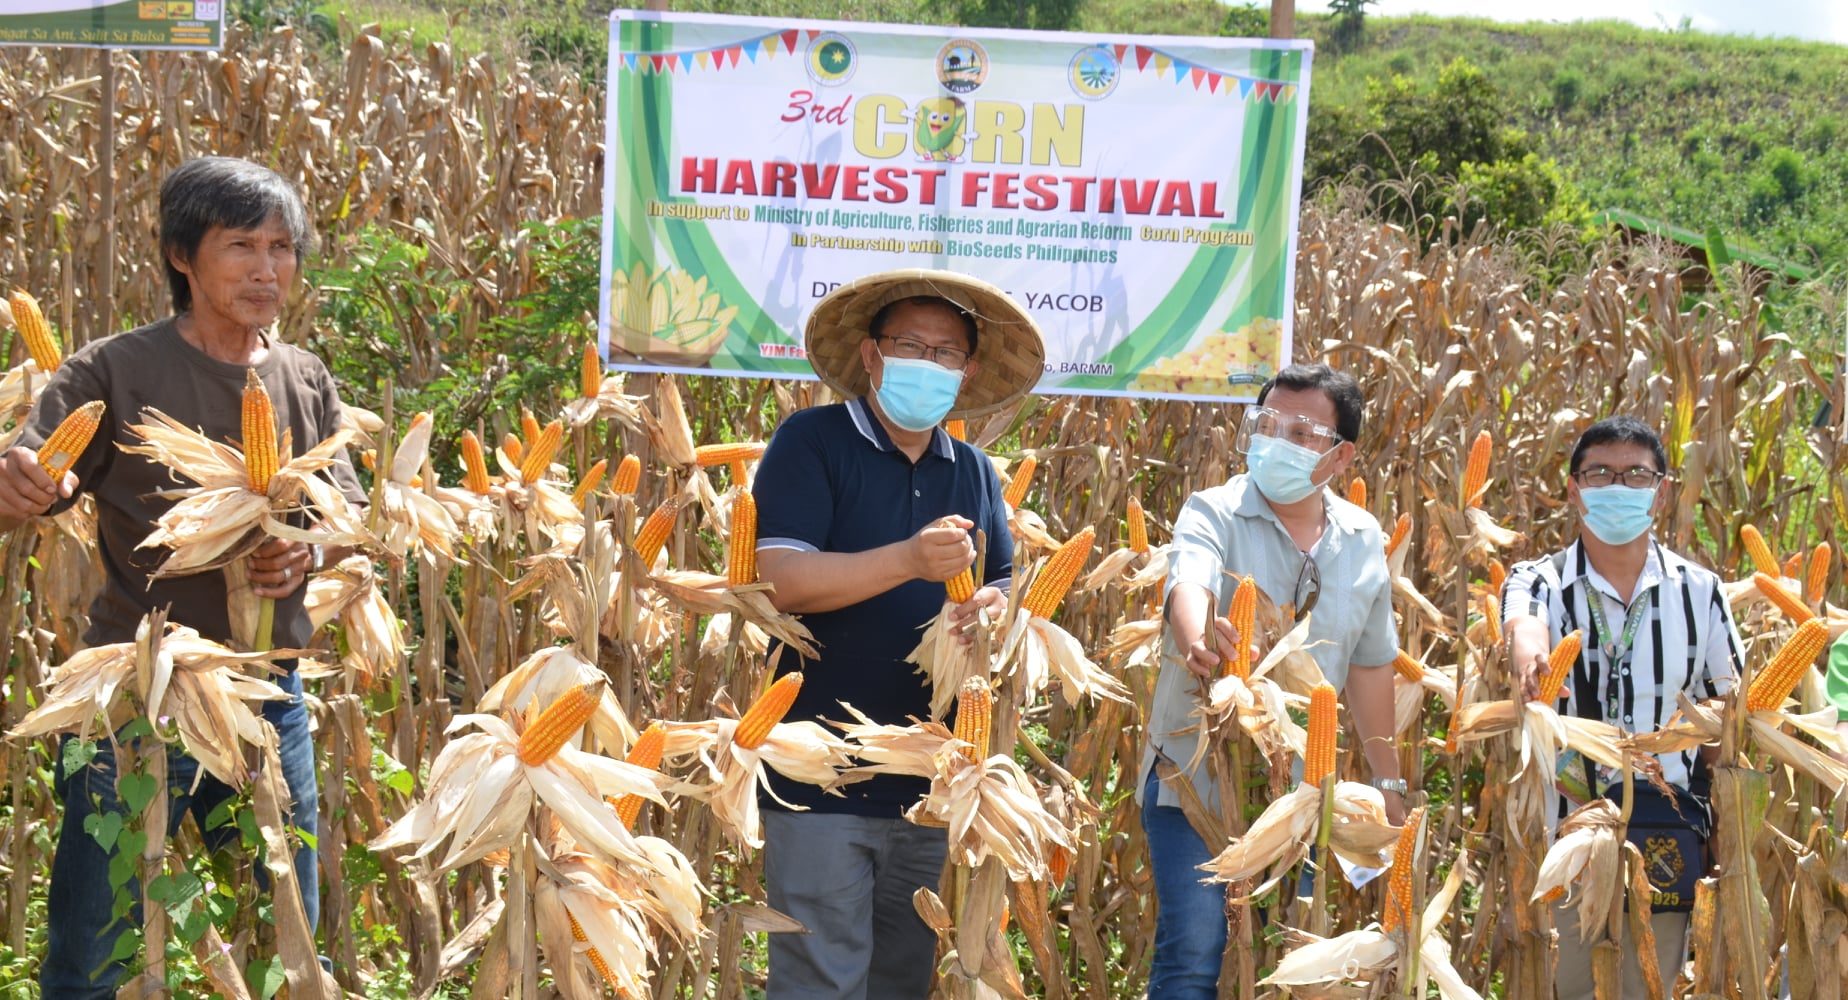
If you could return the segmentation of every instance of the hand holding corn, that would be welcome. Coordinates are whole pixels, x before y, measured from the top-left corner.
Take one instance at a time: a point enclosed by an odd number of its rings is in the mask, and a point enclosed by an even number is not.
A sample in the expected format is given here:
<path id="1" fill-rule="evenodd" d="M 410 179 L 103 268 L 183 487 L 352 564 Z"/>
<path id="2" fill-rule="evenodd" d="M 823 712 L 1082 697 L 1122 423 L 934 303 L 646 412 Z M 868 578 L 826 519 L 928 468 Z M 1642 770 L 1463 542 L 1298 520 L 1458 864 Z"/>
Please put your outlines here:
<path id="1" fill-rule="evenodd" d="M 951 612 L 951 624 L 957 631 L 957 637 L 962 644 L 967 645 L 974 641 L 974 633 L 970 627 L 976 622 L 978 613 L 985 611 L 991 621 L 998 620 L 1005 611 L 1007 604 L 1007 594 L 995 586 L 985 586 L 975 590 L 970 599 L 956 606 Z"/>
<path id="2" fill-rule="evenodd" d="M 969 534 L 974 522 L 958 515 L 948 515 L 926 526 L 910 539 L 910 552 L 913 578 L 936 582 L 948 581 L 970 566 L 974 559 L 974 546 Z"/>
<path id="3" fill-rule="evenodd" d="M 55 482 L 42 466 L 37 451 L 22 447 L 15 447 L 0 455 L 0 523 L 16 523 L 44 514 L 53 503 L 74 493 L 78 485 L 76 475 L 67 471 Z"/>
<path id="4" fill-rule="evenodd" d="M 270 537 L 250 555 L 249 576 L 254 594 L 261 598 L 279 599 L 288 597 L 303 585 L 312 569 L 312 548 L 307 544 Z"/>
<path id="5" fill-rule="evenodd" d="M 1243 638 L 1227 618 L 1216 616 L 1210 621 L 1210 632 L 1203 631 L 1201 637 L 1188 645 L 1186 649 L 1186 663 L 1189 670 L 1206 679 L 1213 680 L 1223 675 L 1223 666 L 1226 661 L 1235 659 L 1241 642 Z"/>

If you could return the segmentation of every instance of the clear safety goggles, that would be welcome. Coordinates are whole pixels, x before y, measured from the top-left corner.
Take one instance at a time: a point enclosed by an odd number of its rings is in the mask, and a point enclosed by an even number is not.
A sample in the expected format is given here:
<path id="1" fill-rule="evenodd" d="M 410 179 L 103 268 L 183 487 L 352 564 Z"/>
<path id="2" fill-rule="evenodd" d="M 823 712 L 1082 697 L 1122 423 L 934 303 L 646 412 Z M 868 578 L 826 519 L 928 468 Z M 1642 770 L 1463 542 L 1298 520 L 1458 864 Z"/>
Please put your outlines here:
<path id="1" fill-rule="evenodd" d="M 1235 444 L 1238 453 L 1247 454 L 1253 437 L 1269 437 L 1289 442 L 1319 454 L 1325 453 L 1340 444 L 1342 439 L 1334 429 L 1310 418 L 1287 414 L 1262 406 L 1247 407 L 1241 422 Z"/>

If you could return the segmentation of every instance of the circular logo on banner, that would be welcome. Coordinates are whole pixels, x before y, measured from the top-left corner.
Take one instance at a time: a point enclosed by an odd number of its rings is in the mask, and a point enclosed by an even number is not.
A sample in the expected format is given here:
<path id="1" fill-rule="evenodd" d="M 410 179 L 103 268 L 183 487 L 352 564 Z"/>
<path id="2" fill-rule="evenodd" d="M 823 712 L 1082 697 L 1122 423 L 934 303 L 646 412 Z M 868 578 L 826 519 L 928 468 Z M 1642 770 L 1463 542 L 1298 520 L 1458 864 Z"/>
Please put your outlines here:
<path id="1" fill-rule="evenodd" d="M 842 34 L 828 32 L 817 36 L 809 45 L 807 63 L 808 74 L 818 83 L 829 87 L 845 83 L 852 76 L 857 65 L 857 52 L 851 41 Z"/>
<path id="2" fill-rule="evenodd" d="M 953 39 L 945 44 L 937 53 L 937 76 L 943 88 L 953 94 L 966 94 L 980 87 L 985 80 L 988 70 L 988 62 L 985 50 L 978 42 L 966 39 Z"/>
<path id="3" fill-rule="evenodd" d="M 1121 74 L 1120 62 L 1114 53 L 1106 46 L 1096 45 L 1079 50 L 1070 63 L 1068 76 L 1070 84 L 1077 95 L 1087 100 L 1099 100 L 1109 95 L 1117 85 Z"/>

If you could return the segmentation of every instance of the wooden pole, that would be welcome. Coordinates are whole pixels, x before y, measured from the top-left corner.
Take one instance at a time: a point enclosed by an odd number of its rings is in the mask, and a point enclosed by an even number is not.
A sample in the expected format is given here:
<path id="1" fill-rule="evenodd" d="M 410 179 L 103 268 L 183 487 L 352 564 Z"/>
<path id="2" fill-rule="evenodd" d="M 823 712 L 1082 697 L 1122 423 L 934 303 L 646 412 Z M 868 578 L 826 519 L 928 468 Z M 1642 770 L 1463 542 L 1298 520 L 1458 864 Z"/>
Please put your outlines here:
<path id="1" fill-rule="evenodd" d="M 1288 39 L 1294 37 L 1294 0 L 1271 0 L 1269 37 L 1276 39 Z"/>
<path id="2" fill-rule="evenodd" d="M 110 334 L 114 325 L 115 260 L 116 234 L 115 205 L 116 86 L 113 49 L 102 49 L 100 114 L 102 119 L 102 136 L 100 145 L 101 191 L 100 212 L 104 231 L 99 249 L 98 274 L 93 320 L 88 339 L 99 339 Z"/>

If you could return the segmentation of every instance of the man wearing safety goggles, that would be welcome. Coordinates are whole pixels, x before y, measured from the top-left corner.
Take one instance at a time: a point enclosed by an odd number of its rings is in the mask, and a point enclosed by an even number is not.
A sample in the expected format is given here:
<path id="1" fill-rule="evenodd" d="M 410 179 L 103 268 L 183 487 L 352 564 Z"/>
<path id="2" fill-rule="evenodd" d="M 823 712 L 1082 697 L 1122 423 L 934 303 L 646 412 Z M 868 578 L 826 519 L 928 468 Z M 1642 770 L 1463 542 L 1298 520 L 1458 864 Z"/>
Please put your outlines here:
<path id="1" fill-rule="evenodd" d="M 1596 422 L 1581 435 L 1570 458 L 1565 497 L 1584 528 L 1567 548 L 1511 569 L 1501 601 L 1511 663 L 1521 671 L 1528 697 L 1538 696 L 1538 679 L 1552 647 L 1573 630 L 1582 630 L 1583 645 L 1563 688 L 1561 714 L 1597 719 L 1639 734 L 1659 729 L 1675 712 L 1680 693 L 1700 701 L 1731 690 L 1741 666 L 1741 647 L 1719 577 L 1662 546 L 1652 535 L 1653 517 L 1668 505 L 1667 453 L 1655 431 L 1634 418 L 1618 417 Z M 1672 984 L 1687 956 L 1686 940 L 1695 882 L 1705 871 L 1705 842 L 1710 830 L 1706 794 L 1711 751 L 1658 754 L 1662 779 L 1677 790 L 1672 800 L 1641 781 L 1633 791 L 1625 836 L 1643 852 L 1653 890 L 1652 929 L 1660 981 Z M 1621 798 L 1621 777 L 1569 751 L 1558 759 L 1555 820 L 1598 796 Z M 1576 907 L 1554 910 L 1560 951 L 1555 982 L 1558 998 L 1592 998 L 1591 947 L 1580 938 Z M 1630 948 L 1623 957 L 1623 997 L 1647 995 L 1638 949 Z"/>
<path id="2" fill-rule="evenodd" d="M 1138 787 L 1157 896 L 1157 928 L 1149 1000 L 1213 998 L 1227 939 L 1224 886 L 1201 883 L 1198 868 L 1225 845 L 1206 845 L 1181 811 L 1179 786 L 1184 780 L 1217 812 L 1217 791 L 1205 762 L 1188 769 L 1198 755 L 1195 710 L 1201 681 L 1218 676 L 1221 661 L 1261 637 L 1237 635 L 1222 617 L 1241 578 L 1251 576 L 1264 596 L 1299 622 L 1308 618 L 1308 651 L 1348 705 L 1368 764 L 1393 822 L 1402 822 L 1404 809 L 1393 725 L 1392 663 L 1397 645 L 1382 533 L 1374 517 L 1328 490 L 1353 464 L 1364 402 L 1355 378 L 1322 365 L 1291 365 L 1266 384 L 1241 422 L 1236 449 L 1247 457 L 1247 472 L 1190 496 L 1177 519 L 1167 585 L 1164 654 L 1150 716 Z"/>

